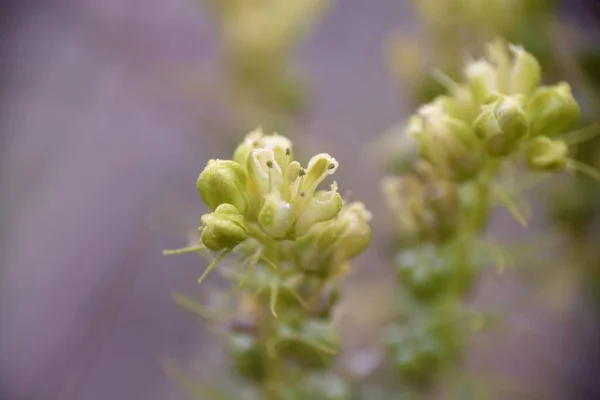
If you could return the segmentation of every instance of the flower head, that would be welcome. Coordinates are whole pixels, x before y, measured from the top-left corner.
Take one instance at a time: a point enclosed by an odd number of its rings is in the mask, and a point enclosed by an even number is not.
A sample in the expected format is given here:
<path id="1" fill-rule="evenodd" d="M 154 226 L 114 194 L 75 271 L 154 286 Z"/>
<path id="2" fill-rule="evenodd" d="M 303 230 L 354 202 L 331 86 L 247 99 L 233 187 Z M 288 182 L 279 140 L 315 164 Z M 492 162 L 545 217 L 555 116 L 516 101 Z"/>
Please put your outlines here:
<path id="1" fill-rule="evenodd" d="M 338 166 L 338 162 L 328 154 L 320 154 L 312 157 L 308 164 L 307 168 L 303 168 L 299 162 L 292 160 L 290 147 L 283 147 L 288 145 L 289 141 L 281 136 L 273 137 L 266 136 L 255 142 L 254 147 L 263 144 L 269 146 L 255 148 L 248 153 L 246 160 L 246 167 L 259 204 L 258 221 L 262 229 L 267 233 L 277 239 L 293 238 L 305 234 L 313 224 L 329 220 L 335 217 L 342 207 L 343 201 L 337 190 L 337 186 L 334 181 L 329 191 L 317 191 L 319 185 L 330 175 L 334 173 Z"/>

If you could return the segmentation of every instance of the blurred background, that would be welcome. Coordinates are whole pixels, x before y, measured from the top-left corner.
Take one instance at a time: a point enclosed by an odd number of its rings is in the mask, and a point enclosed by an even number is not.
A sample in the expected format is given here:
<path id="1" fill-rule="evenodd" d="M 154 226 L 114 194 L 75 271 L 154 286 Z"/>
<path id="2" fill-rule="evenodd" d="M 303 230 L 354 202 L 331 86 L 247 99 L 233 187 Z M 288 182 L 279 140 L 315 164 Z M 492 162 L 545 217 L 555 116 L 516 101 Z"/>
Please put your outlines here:
<path id="1" fill-rule="evenodd" d="M 227 98 L 218 19 L 206 4 L 189 0 L 16 0 L 3 2 L 0 11 L 0 400 L 185 399 L 185 393 L 167 377 L 160 362 L 170 358 L 203 381 L 220 378 L 224 364 L 214 338 L 197 318 L 176 306 L 170 298 L 174 291 L 198 293 L 196 280 L 206 263 L 196 256 L 162 257 L 162 249 L 182 247 L 204 211 L 193 183 L 209 158 L 229 157 L 235 143 L 258 124 L 284 128 L 281 133 L 290 135 L 304 160 L 314 152 L 329 152 L 341 163 L 336 178 L 351 199 L 364 201 L 374 213 L 372 247 L 354 263 L 356 269 L 345 292 L 357 293 L 344 307 L 351 311 L 347 323 L 354 327 L 346 339 L 351 361 L 365 355 L 377 340 L 379 315 L 372 315 L 371 308 L 392 296 L 393 288 L 385 283 L 391 275 L 387 250 L 389 229 L 378 182 L 385 172 L 372 151 L 373 144 L 387 128 L 402 121 L 414 109 L 414 88 L 391 73 L 384 56 L 386 39 L 395 31 L 417 39 L 425 31 L 410 2 L 399 0 L 338 0 L 326 10 L 293 49 L 287 62 L 301 79 L 306 103 L 293 118 L 281 118 L 282 111 L 237 112 L 243 107 Z M 600 399 L 600 388 L 595 378 L 600 364 L 597 300 L 584 284 L 590 275 L 559 272 L 537 289 L 532 291 L 534 278 L 514 272 L 486 277 L 470 302 L 499 310 L 509 326 L 476 339 L 466 367 L 493 377 L 498 384 L 497 398 L 532 399 Z M 557 5 L 556 17 L 578 27 L 580 43 L 598 44 L 597 0 L 569 0 Z M 490 235 L 495 238 L 513 238 L 528 234 L 504 212 L 499 212 Z M 562 259 L 567 251 L 534 243 L 533 250 Z M 534 227 L 551 225 L 543 210 L 535 214 Z M 598 64 L 589 64 L 590 76 L 599 76 Z"/>

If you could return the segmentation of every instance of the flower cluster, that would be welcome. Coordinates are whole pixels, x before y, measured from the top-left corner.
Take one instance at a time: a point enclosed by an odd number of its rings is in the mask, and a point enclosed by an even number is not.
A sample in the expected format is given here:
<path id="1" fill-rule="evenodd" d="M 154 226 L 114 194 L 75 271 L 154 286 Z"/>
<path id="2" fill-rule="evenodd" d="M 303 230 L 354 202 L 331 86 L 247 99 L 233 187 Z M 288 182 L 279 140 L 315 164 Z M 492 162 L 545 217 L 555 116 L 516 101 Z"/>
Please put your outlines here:
<path id="1" fill-rule="evenodd" d="M 238 269 L 229 272 L 237 284 L 239 297 L 233 317 L 223 323 L 230 328 L 227 342 L 234 370 L 261 389 L 263 398 L 280 398 L 280 391 L 291 389 L 316 391 L 318 387 L 308 388 L 297 382 L 312 381 L 310 372 L 330 366 L 339 347 L 339 339 L 331 320 L 331 313 L 340 296 L 338 280 L 349 272 L 348 261 L 362 252 L 370 242 L 370 214 L 361 202 L 346 204 L 338 192 L 336 182 L 332 183 L 329 190 L 319 190 L 322 182 L 337 170 L 338 162 L 328 154 L 319 154 L 311 158 L 305 168 L 294 159 L 291 140 L 277 134 L 267 135 L 259 128 L 248 134 L 236 149 L 231 160 L 210 160 L 197 179 L 199 195 L 211 211 L 201 217 L 199 245 L 191 248 L 203 247 L 218 253 L 199 281 L 228 253 L 238 254 L 237 267 L 246 268 L 246 274 L 240 274 Z M 317 398 L 328 398 L 324 391 Z"/>
<path id="2" fill-rule="evenodd" d="M 583 168 L 569 157 L 567 144 L 558 137 L 572 126 L 579 117 L 579 107 L 568 84 L 564 82 L 551 86 L 540 86 L 541 69 L 537 60 L 520 46 L 509 45 L 500 40 L 489 44 L 485 58 L 469 61 L 464 69 L 464 81 L 459 84 L 439 74 L 449 92 L 421 107 L 409 120 L 404 133 L 417 142 L 418 155 L 404 176 L 387 178 L 383 183 L 386 197 L 402 228 L 403 248 L 396 257 L 397 272 L 404 300 L 421 316 L 426 308 L 426 325 L 439 325 L 436 320 L 445 319 L 457 330 L 463 329 L 457 307 L 445 307 L 459 302 L 475 281 L 480 255 L 473 250 L 484 245 L 478 236 L 485 228 L 494 200 L 504 202 L 519 219 L 523 220 L 510 197 L 493 183 L 505 167 L 523 161 L 529 171 L 552 172 Z M 393 334 L 406 329 L 396 324 L 391 330 L 390 355 L 403 375 L 410 380 L 427 381 L 459 346 L 463 334 L 434 335 L 425 329 L 419 337 Z M 402 345 L 403 340 L 428 344 L 421 352 L 414 350 L 409 359 Z"/>
<path id="3" fill-rule="evenodd" d="M 572 126 L 579 116 L 579 107 L 572 95 L 570 87 L 566 81 L 553 86 L 539 86 L 541 73 L 537 60 L 520 46 L 507 45 L 499 40 L 489 46 L 487 58 L 470 62 L 465 69 L 466 81 L 461 84 L 448 82 L 450 94 L 437 97 L 433 102 L 420 108 L 409 124 L 408 134 L 416 138 L 419 143 L 422 157 L 429 162 L 450 181 L 459 182 L 474 178 L 481 170 L 486 157 L 500 158 L 523 154 L 530 168 L 536 170 L 558 170 L 567 167 L 567 152 L 564 143 L 554 138 Z"/>
<path id="4" fill-rule="evenodd" d="M 260 241 L 295 241 L 306 246 L 307 242 L 336 255 L 338 263 L 355 255 L 347 254 L 350 247 L 357 255 L 366 247 L 371 236 L 367 223 L 369 214 L 360 203 L 343 206 L 343 200 L 337 189 L 337 184 L 333 182 L 329 190 L 318 190 L 321 183 L 338 168 L 338 162 L 328 154 L 320 154 L 311 158 L 306 168 L 294 160 L 291 140 L 279 135 L 265 135 L 260 128 L 247 135 L 244 141 L 234 152 L 233 160 L 210 160 L 197 180 L 197 188 L 202 199 L 212 212 L 203 216 L 201 241 L 210 250 L 223 250 L 232 249 L 250 237 Z"/>

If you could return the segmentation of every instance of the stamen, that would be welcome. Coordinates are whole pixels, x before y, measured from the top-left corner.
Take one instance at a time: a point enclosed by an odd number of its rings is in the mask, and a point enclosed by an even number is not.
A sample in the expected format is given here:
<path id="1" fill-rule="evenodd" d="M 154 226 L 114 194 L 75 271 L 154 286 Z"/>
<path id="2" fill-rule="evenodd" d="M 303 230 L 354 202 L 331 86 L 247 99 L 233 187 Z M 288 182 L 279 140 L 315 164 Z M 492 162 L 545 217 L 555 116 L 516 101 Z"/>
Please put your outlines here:
<path id="1" fill-rule="evenodd" d="M 268 192 L 271 193 L 272 191 L 272 170 L 273 164 L 271 160 L 268 160 L 266 163 L 267 167 L 269 168 L 268 173 Z"/>
<path id="2" fill-rule="evenodd" d="M 302 188 L 304 179 L 304 177 L 306 174 L 306 172 L 304 168 L 302 168 L 299 173 L 300 180 L 298 185 L 297 190 L 296 197 L 302 197 L 304 196 L 304 192 L 302 192 Z"/>

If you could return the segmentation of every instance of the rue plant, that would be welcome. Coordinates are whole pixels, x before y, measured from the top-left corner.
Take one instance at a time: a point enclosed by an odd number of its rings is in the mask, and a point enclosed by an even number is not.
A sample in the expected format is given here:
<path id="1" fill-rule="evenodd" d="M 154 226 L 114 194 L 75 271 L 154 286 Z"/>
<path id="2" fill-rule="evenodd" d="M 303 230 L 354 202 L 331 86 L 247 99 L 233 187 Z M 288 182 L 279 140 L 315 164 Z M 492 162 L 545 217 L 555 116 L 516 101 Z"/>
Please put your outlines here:
<path id="1" fill-rule="evenodd" d="M 419 386 L 430 386 L 441 376 L 440 372 L 454 368 L 460 359 L 475 317 L 464 312 L 461 303 L 476 281 L 481 266 L 493 260 L 502 268 L 505 262 L 502 252 L 482 239 L 494 204 L 502 203 L 525 226 L 527 221 L 520 209 L 518 194 L 499 182 L 502 177 L 514 177 L 542 173 L 550 174 L 578 170 L 598 178 L 596 171 L 570 157 L 567 142 L 560 138 L 579 118 L 579 108 L 568 83 L 564 82 L 549 86 L 540 86 L 541 68 L 537 60 L 522 47 L 498 40 L 488 45 L 485 57 L 467 62 L 463 71 L 464 81 L 456 82 L 438 72 L 438 77 L 447 89 L 448 93 L 419 108 L 406 125 L 406 135 L 414 141 L 416 150 L 406 165 L 408 170 L 402 176 L 387 178 L 384 183 L 385 195 L 401 229 L 401 248 L 396 257 L 400 311 L 388 334 L 389 359 L 406 382 Z"/>
<path id="2" fill-rule="evenodd" d="M 198 178 L 197 185 L 200 196 L 211 212 L 202 216 L 198 242 L 189 247 L 165 253 L 172 254 L 201 251 L 210 251 L 215 257 L 198 280 L 201 284 L 211 270 L 217 270 L 233 281 L 236 307 L 231 317 L 217 316 L 219 324 L 226 326 L 225 339 L 232 367 L 239 376 L 254 384 L 259 397 L 265 399 L 345 399 L 352 395 L 344 382 L 332 374 L 321 372 L 332 366 L 340 346 L 338 334 L 332 324 L 331 313 L 340 296 L 339 282 L 349 271 L 349 261 L 365 249 L 370 239 L 370 214 L 361 202 L 345 204 L 334 181 L 328 190 L 320 189 L 321 183 L 338 169 L 338 162 L 328 154 L 317 154 L 304 167 L 294 159 L 291 140 L 277 134 L 265 135 L 261 129 L 255 129 L 236 149 L 231 160 L 210 160 Z M 228 254 L 236 255 L 232 269 L 223 261 Z"/>

